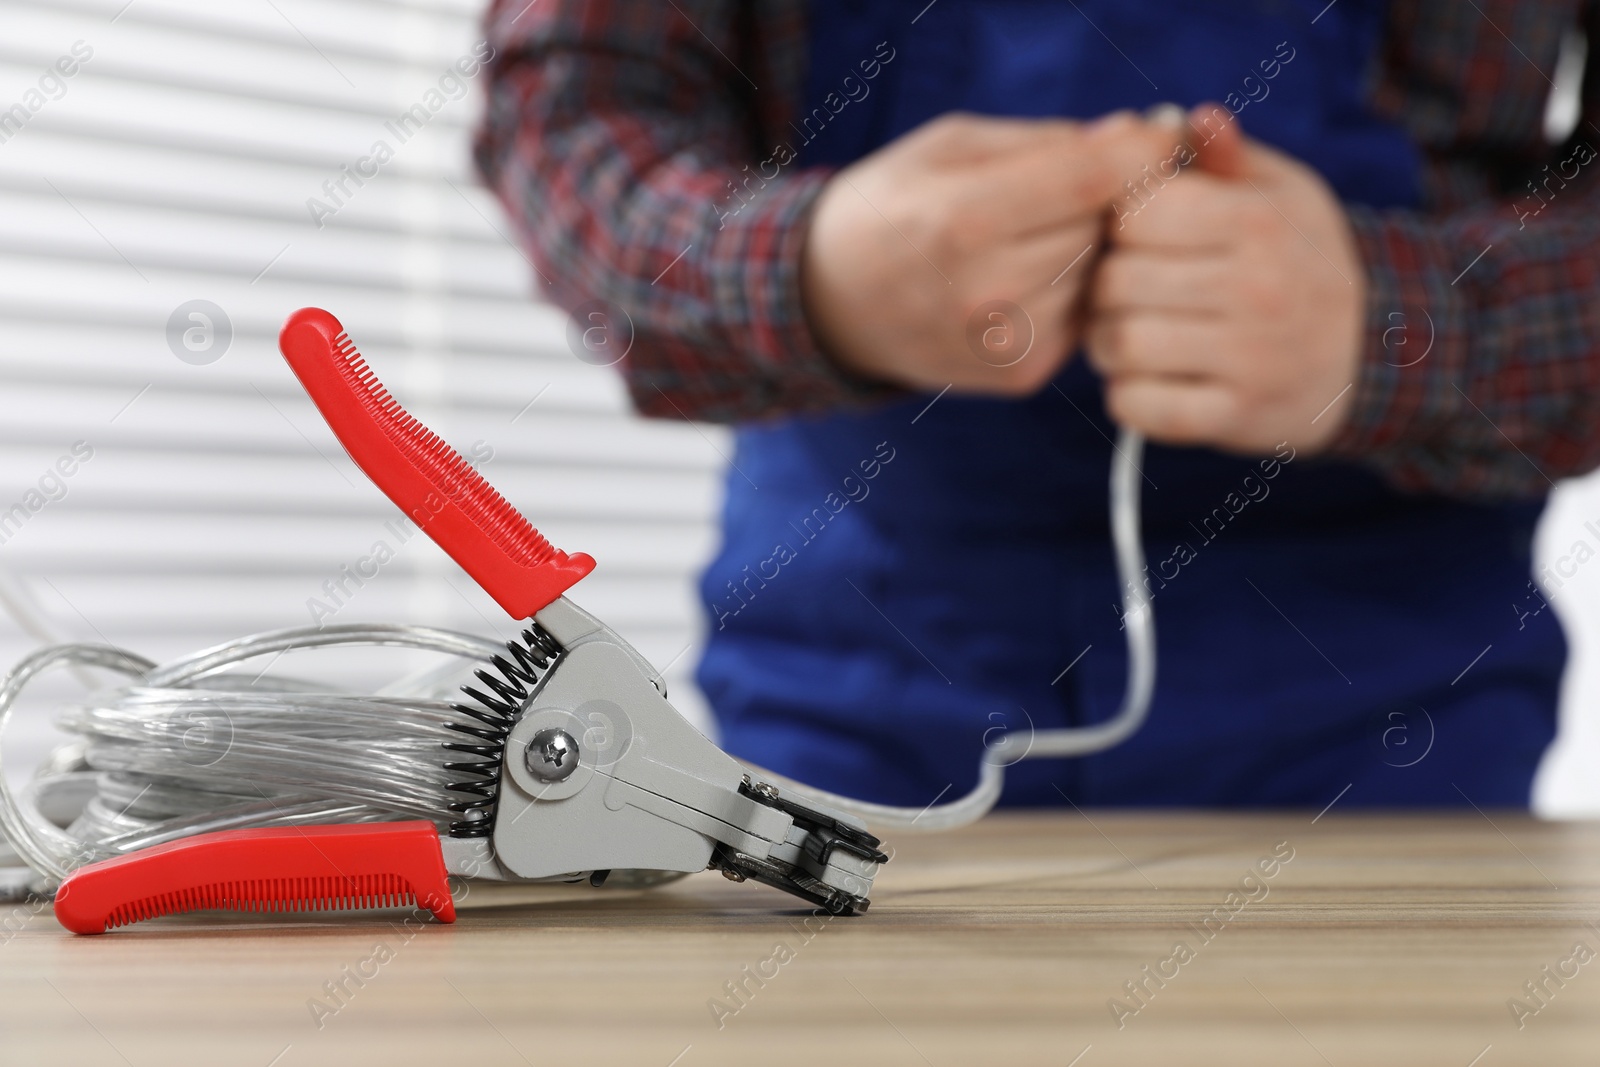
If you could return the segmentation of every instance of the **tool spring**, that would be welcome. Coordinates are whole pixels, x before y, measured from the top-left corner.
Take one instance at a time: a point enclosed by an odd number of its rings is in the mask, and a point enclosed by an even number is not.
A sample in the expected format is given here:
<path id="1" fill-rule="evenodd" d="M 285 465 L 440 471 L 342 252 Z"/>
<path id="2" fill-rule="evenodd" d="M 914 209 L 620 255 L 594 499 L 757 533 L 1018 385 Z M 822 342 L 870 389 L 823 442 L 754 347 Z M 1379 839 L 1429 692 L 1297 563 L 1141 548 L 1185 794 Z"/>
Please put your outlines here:
<path id="1" fill-rule="evenodd" d="M 494 670 L 482 669 L 473 672 L 485 689 L 467 685 L 461 690 L 473 703 L 454 703 L 450 707 L 467 719 L 446 725 L 471 740 L 444 743 L 444 749 L 476 758 L 443 763 L 444 769 L 476 777 L 447 785 L 449 790 L 465 796 L 448 807 L 462 818 L 449 824 L 450 837 L 483 837 L 492 833 L 506 738 L 533 692 L 564 651 L 554 638 L 535 622 L 506 645 L 508 655 L 495 655 L 490 662 Z"/>

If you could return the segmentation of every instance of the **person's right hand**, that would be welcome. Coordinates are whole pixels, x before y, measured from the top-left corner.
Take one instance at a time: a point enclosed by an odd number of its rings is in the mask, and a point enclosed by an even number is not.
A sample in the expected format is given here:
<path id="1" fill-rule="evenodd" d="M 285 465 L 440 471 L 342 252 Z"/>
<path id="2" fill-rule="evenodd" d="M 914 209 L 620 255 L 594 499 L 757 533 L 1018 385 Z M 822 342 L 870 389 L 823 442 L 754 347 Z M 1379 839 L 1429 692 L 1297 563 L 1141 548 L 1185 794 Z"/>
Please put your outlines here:
<path id="1" fill-rule="evenodd" d="M 1123 183 L 1173 153 L 1175 135 L 1125 112 L 1086 125 L 1064 120 L 1014 120 L 952 114 L 932 120 L 835 174 L 823 189 L 811 215 L 802 267 L 802 293 L 808 321 L 822 346 L 839 365 L 868 378 L 916 389 L 1009 395 L 1030 395 L 1052 379 L 1080 341 L 1076 312 L 1083 283 L 1092 273 L 1108 205 L 1125 194 Z"/>

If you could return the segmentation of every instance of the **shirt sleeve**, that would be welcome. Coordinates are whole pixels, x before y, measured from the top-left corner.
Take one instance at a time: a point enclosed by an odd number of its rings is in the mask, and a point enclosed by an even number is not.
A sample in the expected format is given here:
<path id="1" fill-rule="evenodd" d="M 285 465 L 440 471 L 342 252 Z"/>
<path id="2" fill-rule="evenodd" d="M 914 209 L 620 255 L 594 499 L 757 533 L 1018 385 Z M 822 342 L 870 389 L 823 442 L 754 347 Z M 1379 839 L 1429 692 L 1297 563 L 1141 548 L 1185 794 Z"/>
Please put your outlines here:
<path id="1" fill-rule="evenodd" d="M 1595 76 L 1587 78 L 1578 126 L 1567 142 L 1540 151 L 1501 155 L 1500 189 L 1439 213 L 1351 209 L 1351 220 L 1370 282 L 1364 349 L 1358 380 L 1342 402 L 1353 403 L 1352 415 L 1333 441 L 1332 454 L 1369 462 L 1400 488 L 1484 500 L 1540 497 L 1558 478 L 1586 473 L 1600 463 L 1600 127 Z M 1537 137 L 1537 112 L 1525 107 L 1520 121 Z M 1517 67 L 1517 78 L 1544 75 Z"/>
<path id="2" fill-rule="evenodd" d="M 569 312 L 599 300 L 620 311 L 608 324 L 619 346 L 631 330 L 631 346 L 619 364 L 636 405 L 645 414 L 716 421 L 740 421 L 831 409 L 893 394 L 891 389 L 849 375 L 821 350 L 808 327 L 801 303 L 799 273 L 807 216 L 828 172 L 782 161 L 761 144 L 765 120 L 791 102 L 804 45 L 802 0 L 753 5 L 720 0 L 496 0 L 486 17 L 487 41 L 492 48 L 486 113 L 474 148 L 479 171 L 507 208 L 549 298 Z"/>

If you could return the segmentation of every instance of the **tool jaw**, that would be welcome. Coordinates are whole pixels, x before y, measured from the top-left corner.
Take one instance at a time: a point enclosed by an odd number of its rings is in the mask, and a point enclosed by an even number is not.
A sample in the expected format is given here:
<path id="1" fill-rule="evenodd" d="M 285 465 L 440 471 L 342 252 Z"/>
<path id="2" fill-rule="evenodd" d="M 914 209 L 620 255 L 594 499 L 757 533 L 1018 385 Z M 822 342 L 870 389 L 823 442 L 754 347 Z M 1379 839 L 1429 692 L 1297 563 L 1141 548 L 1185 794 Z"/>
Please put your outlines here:
<path id="1" fill-rule="evenodd" d="M 572 878 L 584 872 L 635 871 L 691 872 L 715 867 L 734 880 L 751 879 L 776 886 L 839 914 L 864 912 L 876 870 L 887 858 L 859 821 L 779 794 L 772 785 L 752 781 L 748 770 L 699 732 L 671 706 L 649 661 L 593 616 L 562 597 L 539 612 L 534 620 L 565 648 L 557 664 L 529 698 L 505 742 L 493 836 L 493 857 L 505 871 L 520 879 Z M 563 735 L 576 743 L 577 766 L 552 774 L 550 761 L 529 745 Z"/>

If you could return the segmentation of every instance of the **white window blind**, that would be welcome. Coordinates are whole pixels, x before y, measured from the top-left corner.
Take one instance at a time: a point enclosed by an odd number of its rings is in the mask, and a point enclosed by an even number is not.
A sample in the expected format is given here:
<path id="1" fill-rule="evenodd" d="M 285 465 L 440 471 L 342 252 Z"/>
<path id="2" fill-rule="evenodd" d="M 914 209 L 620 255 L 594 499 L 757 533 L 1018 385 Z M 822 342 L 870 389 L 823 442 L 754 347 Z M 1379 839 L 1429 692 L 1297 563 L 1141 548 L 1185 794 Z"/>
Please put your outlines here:
<path id="1" fill-rule="evenodd" d="M 600 566 L 571 593 L 662 666 L 677 706 L 704 721 L 689 678 L 699 653 L 692 579 L 713 544 L 724 445 L 716 430 L 640 420 L 630 413 L 616 371 L 579 362 L 567 348 L 565 316 L 535 299 L 530 267 L 506 238 L 512 230 L 470 169 L 468 138 L 481 104 L 481 73 L 469 77 L 482 5 L 474 0 L 363 3 L 358 0 L 6 0 L 0 4 L 0 570 L 0 594 L 27 603 L 57 637 L 120 644 L 159 659 L 254 631 L 312 623 L 310 599 L 338 609 L 329 622 L 397 621 L 507 634 L 515 625 L 422 535 L 401 541 L 394 509 L 345 456 L 276 352 L 276 330 L 290 310 L 316 304 L 338 315 L 394 395 L 468 457 L 492 455 L 479 469 L 559 547 L 592 553 Z M 168 316 L 196 299 L 216 305 L 232 328 L 223 356 L 169 347 Z M 323 587 L 345 567 L 369 571 L 379 541 L 396 556 L 336 601 Z M 0 660 L 7 666 L 39 642 L 9 618 L 0 617 Z M 19 762 L 51 740 L 36 716 L 6 738 Z M 205 347 L 205 321 L 182 319 L 193 343 Z M 380 141 L 393 151 L 380 165 L 371 155 Z"/>

